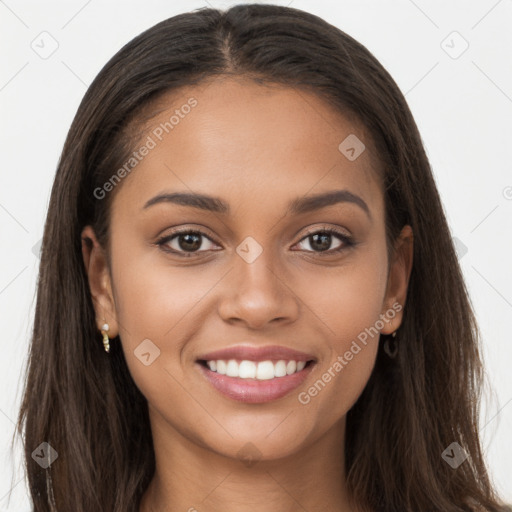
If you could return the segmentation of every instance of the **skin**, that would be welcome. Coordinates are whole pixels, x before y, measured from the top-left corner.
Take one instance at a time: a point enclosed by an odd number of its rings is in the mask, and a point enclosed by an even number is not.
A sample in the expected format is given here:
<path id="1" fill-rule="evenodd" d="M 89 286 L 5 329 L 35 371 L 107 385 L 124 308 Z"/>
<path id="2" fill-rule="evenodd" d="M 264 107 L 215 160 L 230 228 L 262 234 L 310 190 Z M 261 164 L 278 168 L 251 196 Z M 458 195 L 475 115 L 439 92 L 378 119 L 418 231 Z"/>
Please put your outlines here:
<path id="1" fill-rule="evenodd" d="M 111 338 L 119 334 L 132 378 L 148 401 L 157 470 L 140 506 L 140 512 L 175 510 L 190 511 L 357 511 L 344 485 L 343 449 L 346 414 L 365 387 L 374 366 L 379 341 L 376 335 L 305 405 L 298 401 L 298 393 L 309 389 L 349 349 L 354 339 L 396 303 L 404 306 L 412 263 L 412 231 L 408 225 L 402 229 L 392 261 L 387 258 L 382 185 L 370 158 L 370 142 L 364 130 L 336 112 L 318 96 L 282 86 L 261 86 L 249 80 L 222 77 L 163 98 L 141 141 L 193 95 L 199 104 L 151 151 L 123 181 L 113 200 L 111 223 L 111 269 L 90 225 L 81 234 L 94 242 L 91 249 L 83 245 L 84 261 L 96 310 L 98 330 L 107 321 Z M 317 362 L 305 382 L 286 397 L 263 404 L 243 404 L 218 393 L 202 375 L 196 362 L 198 354 L 243 343 L 251 346 L 282 345 L 315 355 Z M 343 202 L 307 213 L 286 216 L 286 205 L 293 199 L 344 188 L 366 201 L 371 217 L 355 203 Z M 195 192 L 219 197 L 230 205 L 231 213 L 213 213 L 171 203 L 160 203 L 143 210 L 145 202 L 163 192 Z M 203 230 L 208 237 L 190 258 L 169 254 L 156 245 L 157 240 L 177 226 Z M 305 228 L 315 232 L 332 227 L 352 236 L 357 244 L 351 247 L 333 235 L 329 249 L 343 247 L 343 251 L 326 256 L 313 243 Z M 350 134 L 356 134 L 368 149 L 351 162 L 338 149 L 338 145 Z M 248 235 L 257 241 L 264 251 L 250 265 L 235 250 Z M 160 349 L 160 356 L 146 367 L 133 352 L 147 338 Z M 250 442 L 256 447 L 255 464 L 248 466 L 237 453 Z M 380 329 L 384 335 L 396 331 L 402 320 L 403 309 Z M 186 252 L 177 237 L 166 246 Z"/>

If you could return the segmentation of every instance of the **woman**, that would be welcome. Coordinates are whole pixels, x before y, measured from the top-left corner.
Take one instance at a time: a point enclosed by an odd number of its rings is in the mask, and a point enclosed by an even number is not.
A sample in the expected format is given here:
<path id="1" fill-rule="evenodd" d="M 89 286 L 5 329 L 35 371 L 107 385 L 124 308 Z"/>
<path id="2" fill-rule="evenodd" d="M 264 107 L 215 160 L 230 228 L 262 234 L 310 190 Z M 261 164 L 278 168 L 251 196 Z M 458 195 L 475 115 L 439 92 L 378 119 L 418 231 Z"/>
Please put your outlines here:
<path id="1" fill-rule="evenodd" d="M 17 426 L 25 431 L 25 455 L 34 510 L 114 511 L 321 510 L 368 511 L 503 511 L 487 475 L 478 434 L 478 398 L 482 375 L 477 328 L 434 180 L 415 124 L 402 94 L 388 73 L 362 45 L 319 18 L 296 9 L 266 5 L 241 5 L 223 12 L 208 8 L 170 18 L 136 37 L 110 60 L 87 91 L 69 132 L 54 183 L 43 240 L 35 322 L 27 384 Z"/>

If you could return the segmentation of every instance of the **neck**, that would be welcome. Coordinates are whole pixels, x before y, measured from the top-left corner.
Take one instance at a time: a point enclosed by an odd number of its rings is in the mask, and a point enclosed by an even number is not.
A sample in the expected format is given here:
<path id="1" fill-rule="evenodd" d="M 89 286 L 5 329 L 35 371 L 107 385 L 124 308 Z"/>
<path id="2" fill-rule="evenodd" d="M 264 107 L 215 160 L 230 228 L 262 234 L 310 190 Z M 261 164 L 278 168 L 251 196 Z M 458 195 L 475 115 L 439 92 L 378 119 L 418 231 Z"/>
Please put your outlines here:
<path id="1" fill-rule="evenodd" d="M 141 502 L 140 512 L 165 512 L 169 511 L 198 512 L 206 510 L 210 512 L 245 512 L 254 511 L 277 512 L 303 510 L 318 510 L 342 512 L 357 512 L 351 504 L 345 487 L 344 448 L 345 418 L 313 443 L 298 449 L 293 454 L 279 460 L 240 460 L 227 457 L 192 442 L 170 427 L 161 416 L 152 416 L 153 441 L 156 457 L 156 472 Z"/>

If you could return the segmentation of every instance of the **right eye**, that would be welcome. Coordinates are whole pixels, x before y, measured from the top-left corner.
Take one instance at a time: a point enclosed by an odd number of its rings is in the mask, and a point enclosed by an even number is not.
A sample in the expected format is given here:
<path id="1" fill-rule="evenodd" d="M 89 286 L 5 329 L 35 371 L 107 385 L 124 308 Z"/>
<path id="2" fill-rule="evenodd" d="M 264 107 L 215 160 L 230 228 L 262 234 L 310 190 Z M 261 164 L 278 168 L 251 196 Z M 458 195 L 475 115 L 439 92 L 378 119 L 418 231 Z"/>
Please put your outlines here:
<path id="1" fill-rule="evenodd" d="M 164 251 L 176 254 L 180 256 L 189 257 L 193 254 L 199 252 L 203 252 L 206 250 L 213 250 L 210 248 L 204 248 L 206 238 L 211 244 L 215 244 L 204 232 L 196 230 L 185 229 L 174 232 L 173 234 L 167 235 L 159 239 L 156 244 Z"/>

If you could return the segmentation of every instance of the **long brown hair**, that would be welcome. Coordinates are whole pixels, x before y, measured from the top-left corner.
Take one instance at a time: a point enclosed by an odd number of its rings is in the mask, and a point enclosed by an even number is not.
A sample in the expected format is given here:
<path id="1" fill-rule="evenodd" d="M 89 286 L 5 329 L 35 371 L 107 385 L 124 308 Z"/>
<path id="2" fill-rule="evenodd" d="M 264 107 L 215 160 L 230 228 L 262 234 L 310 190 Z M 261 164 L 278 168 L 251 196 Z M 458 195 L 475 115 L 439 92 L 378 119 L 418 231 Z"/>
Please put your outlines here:
<path id="1" fill-rule="evenodd" d="M 388 249 L 404 224 L 411 224 L 414 234 L 414 259 L 403 323 L 398 336 L 400 347 L 397 359 L 388 359 L 379 347 L 375 368 L 360 398 L 348 413 L 345 451 L 348 489 L 364 507 L 385 512 L 502 510 L 488 477 L 478 435 L 479 398 L 484 376 L 480 353 L 478 331 L 439 196 L 418 130 L 402 93 L 388 73 L 363 45 L 318 17 L 294 8 L 257 4 L 235 6 L 226 11 L 202 9 L 172 17 L 152 27 L 124 46 L 104 67 L 84 95 L 67 137 L 54 180 L 42 244 L 35 319 L 23 400 L 17 425 L 20 436 L 24 430 L 25 463 L 34 511 L 115 512 L 138 511 L 140 499 L 154 473 L 155 465 L 147 402 L 131 379 L 120 344 L 114 342 L 107 357 L 97 330 L 92 300 L 82 259 L 81 230 L 91 223 L 103 247 L 109 248 L 109 210 L 114 193 L 99 201 L 93 191 L 108 181 L 133 149 L 129 129 L 152 100 L 163 94 L 220 75 L 233 74 L 313 92 L 342 113 L 360 120 L 369 132 L 384 182 Z M 57 451 L 58 459 L 45 470 L 30 455 L 44 441 Z M 455 470 L 440 454 L 455 441 L 469 457 Z"/>

